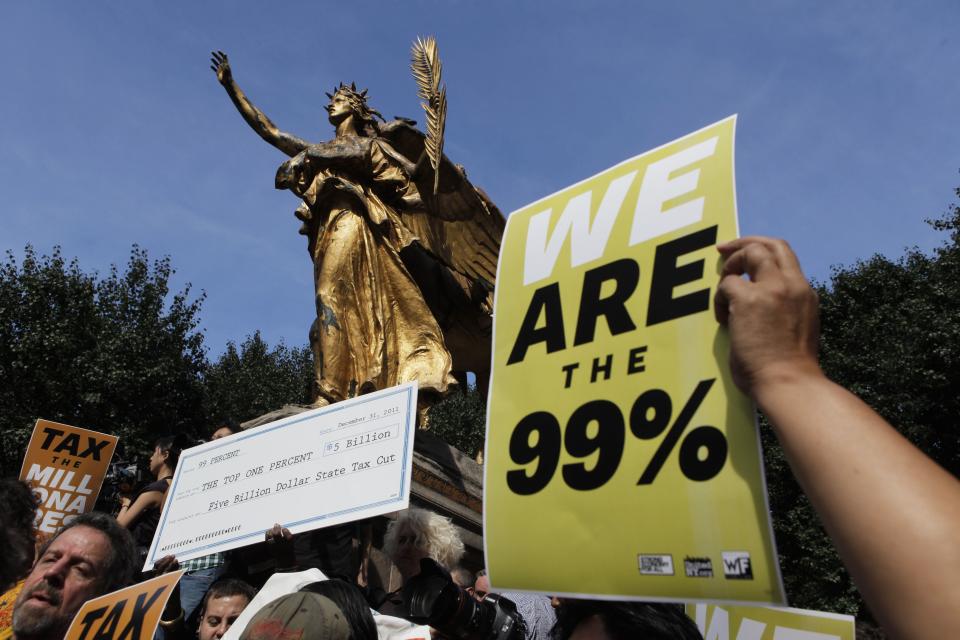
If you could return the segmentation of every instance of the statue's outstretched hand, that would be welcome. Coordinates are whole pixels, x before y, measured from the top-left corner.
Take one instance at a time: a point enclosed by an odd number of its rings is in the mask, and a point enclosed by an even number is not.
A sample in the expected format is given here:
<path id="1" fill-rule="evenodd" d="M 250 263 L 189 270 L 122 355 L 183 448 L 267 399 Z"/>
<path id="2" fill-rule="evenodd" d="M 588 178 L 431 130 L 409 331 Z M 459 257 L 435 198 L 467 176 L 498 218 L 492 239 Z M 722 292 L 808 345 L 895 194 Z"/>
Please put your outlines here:
<path id="1" fill-rule="evenodd" d="M 223 85 L 228 84 L 232 79 L 232 74 L 227 54 L 221 51 L 215 51 L 211 53 L 211 69 L 216 73 L 218 81 Z"/>

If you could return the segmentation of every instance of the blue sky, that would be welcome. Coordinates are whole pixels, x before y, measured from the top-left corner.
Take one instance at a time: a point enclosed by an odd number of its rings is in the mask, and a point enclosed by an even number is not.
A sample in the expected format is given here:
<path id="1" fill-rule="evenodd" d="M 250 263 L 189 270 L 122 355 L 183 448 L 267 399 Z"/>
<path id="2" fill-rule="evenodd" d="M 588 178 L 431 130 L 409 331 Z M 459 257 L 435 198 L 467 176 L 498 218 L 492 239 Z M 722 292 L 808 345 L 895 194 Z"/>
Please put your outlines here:
<path id="1" fill-rule="evenodd" d="M 833 266 L 880 253 L 898 257 L 907 246 L 934 247 L 941 239 L 922 220 L 943 214 L 960 182 L 959 2 L 784 2 L 690 3 L 644 2 L 213 2 L 118 2 L 7 3 L 0 24 L 0 248 L 21 255 L 26 242 L 47 253 L 57 243 L 89 271 L 125 261 L 132 243 L 173 259 L 178 287 L 188 281 L 207 293 L 202 320 L 211 354 L 259 328 L 270 343 L 304 344 L 313 315 L 311 269 L 290 193 L 273 190 L 273 175 L 284 157 L 248 129 L 209 70 L 209 50 L 226 50 L 241 88 L 282 128 L 315 142 L 331 137 L 323 94 L 343 79 L 369 88 L 372 105 L 385 114 L 423 119 L 408 66 L 408 46 L 417 35 L 435 34 L 439 41 L 449 99 L 446 151 L 507 213 L 611 165 L 732 114 L 739 113 L 736 168 L 741 232 L 785 237 L 795 246 L 809 275 L 824 280 Z"/>

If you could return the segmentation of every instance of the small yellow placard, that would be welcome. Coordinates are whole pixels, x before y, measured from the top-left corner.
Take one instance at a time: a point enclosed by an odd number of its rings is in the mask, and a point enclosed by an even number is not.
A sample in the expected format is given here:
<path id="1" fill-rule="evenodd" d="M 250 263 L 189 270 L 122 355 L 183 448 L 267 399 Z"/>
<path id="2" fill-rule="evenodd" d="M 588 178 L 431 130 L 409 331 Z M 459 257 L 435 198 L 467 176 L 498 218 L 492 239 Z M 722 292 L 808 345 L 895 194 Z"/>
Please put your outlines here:
<path id="1" fill-rule="evenodd" d="M 720 263 L 715 244 L 738 236 L 733 171 L 735 116 L 624 162 L 510 215 L 501 248 L 496 287 L 493 372 L 488 410 L 484 507 L 486 557 L 491 581 L 495 588 L 575 595 L 620 596 L 663 601 L 715 600 L 782 603 L 783 591 L 771 533 L 753 405 L 734 386 L 728 368 L 728 341 L 712 313 Z"/>
<path id="2" fill-rule="evenodd" d="M 24 457 L 20 479 L 30 485 L 38 499 L 37 520 L 38 535 L 50 537 L 75 517 L 93 510 L 116 447 L 119 437 L 64 424 L 38 419 Z"/>
<path id="3" fill-rule="evenodd" d="M 711 640 L 855 640 L 855 618 L 847 615 L 800 609 L 775 607 L 719 606 L 702 603 L 691 603 L 686 605 L 686 612 L 695 622 L 704 638 Z"/>
<path id="4" fill-rule="evenodd" d="M 183 575 L 183 570 L 164 574 L 86 602 L 77 613 L 66 635 L 64 640 L 152 640 L 164 609 L 174 587 Z"/>

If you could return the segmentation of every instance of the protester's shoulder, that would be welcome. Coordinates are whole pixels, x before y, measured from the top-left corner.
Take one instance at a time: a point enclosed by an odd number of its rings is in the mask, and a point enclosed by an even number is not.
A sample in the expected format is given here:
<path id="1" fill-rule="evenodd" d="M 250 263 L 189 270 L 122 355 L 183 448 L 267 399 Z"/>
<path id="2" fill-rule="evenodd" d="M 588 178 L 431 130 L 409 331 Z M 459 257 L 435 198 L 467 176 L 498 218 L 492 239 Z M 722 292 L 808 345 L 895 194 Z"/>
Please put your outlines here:
<path id="1" fill-rule="evenodd" d="M 21 580 L 16 585 L 0 596 L 0 640 L 7 640 L 12 637 L 12 616 L 13 606 L 23 587 L 25 581 Z"/>
<path id="2" fill-rule="evenodd" d="M 166 480 L 157 480 L 146 485 L 141 489 L 140 493 L 143 494 L 153 492 L 165 493 L 169 487 L 169 486 Z"/>
<path id="3" fill-rule="evenodd" d="M 499 595 L 512 601 L 520 607 L 521 606 L 539 609 L 544 608 L 551 611 L 553 610 L 550 597 L 542 594 L 505 591 L 499 593 Z"/>
<path id="4" fill-rule="evenodd" d="M 523 618 L 527 628 L 526 637 L 539 640 L 548 638 L 551 629 L 556 621 L 556 614 L 549 597 L 541 594 L 534 594 L 515 592 L 501 592 L 500 596 L 511 601 L 517 606 L 517 610 Z"/>

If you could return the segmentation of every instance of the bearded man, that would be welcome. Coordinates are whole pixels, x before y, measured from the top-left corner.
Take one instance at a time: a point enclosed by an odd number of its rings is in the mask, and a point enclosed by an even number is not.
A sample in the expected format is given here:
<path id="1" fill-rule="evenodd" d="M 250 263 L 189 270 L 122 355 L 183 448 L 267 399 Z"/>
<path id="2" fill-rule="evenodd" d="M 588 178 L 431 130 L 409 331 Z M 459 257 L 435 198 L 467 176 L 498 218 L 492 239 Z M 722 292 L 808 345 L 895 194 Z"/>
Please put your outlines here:
<path id="1" fill-rule="evenodd" d="M 137 557 L 135 545 L 128 531 L 118 525 L 114 519 L 106 514 L 92 512 L 78 517 L 66 525 L 42 549 L 32 570 L 25 582 L 14 607 L 12 631 L 14 640 L 62 640 L 77 612 L 86 601 L 131 584 L 137 568 Z"/>

